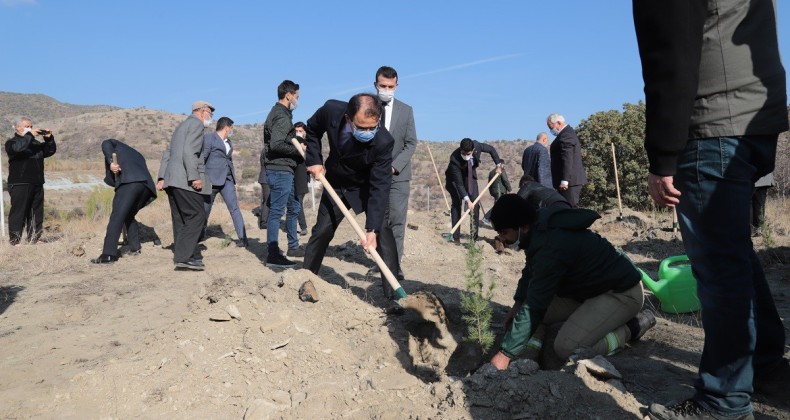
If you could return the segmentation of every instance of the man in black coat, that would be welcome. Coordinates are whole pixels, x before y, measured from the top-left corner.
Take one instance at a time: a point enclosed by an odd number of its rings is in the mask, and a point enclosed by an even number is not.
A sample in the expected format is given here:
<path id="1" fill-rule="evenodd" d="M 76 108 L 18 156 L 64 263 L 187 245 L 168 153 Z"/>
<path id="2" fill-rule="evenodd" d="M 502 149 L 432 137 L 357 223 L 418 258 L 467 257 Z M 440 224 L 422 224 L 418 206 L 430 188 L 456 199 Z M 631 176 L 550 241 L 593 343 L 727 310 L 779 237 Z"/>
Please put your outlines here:
<path id="1" fill-rule="evenodd" d="M 27 227 L 27 238 L 29 243 L 39 243 L 43 228 L 44 204 L 44 159 L 54 155 L 57 149 L 54 137 L 50 130 L 38 129 L 33 129 L 32 120 L 25 117 L 17 120 L 14 125 L 15 135 L 5 143 L 5 147 L 9 163 L 8 178 L 8 189 L 11 200 L 11 207 L 9 213 L 9 222 L 10 243 L 16 246 L 20 245 L 23 229 Z M 44 141 L 40 142 L 34 138 L 38 135 L 42 136 Z"/>
<path id="2" fill-rule="evenodd" d="M 117 244 L 123 227 L 125 226 L 131 254 L 139 254 L 141 250 L 139 234 L 139 227 L 135 217 L 138 211 L 156 199 L 156 188 L 146 164 L 145 158 L 135 149 L 118 140 L 109 139 L 102 142 L 101 146 L 104 157 L 106 176 L 104 182 L 115 189 L 111 213 L 104 241 L 102 253 L 99 257 L 90 261 L 96 264 L 105 264 L 114 262 L 118 260 Z M 113 155 L 116 155 L 117 163 L 113 162 Z"/>
<path id="3" fill-rule="evenodd" d="M 460 147 L 452 152 L 445 174 L 446 178 L 445 188 L 450 194 L 452 200 L 451 215 L 451 222 L 454 227 L 461 217 L 463 201 L 470 207 L 479 194 L 476 169 L 480 165 L 482 152 L 489 153 L 497 166 L 496 170 L 501 174 L 502 161 L 494 147 L 465 137 L 460 143 Z M 473 240 L 477 240 L 479 225 L 479 204 L 473 210 L 472 220 Z M 453 233 L 453 239 L 454 243 L 460 243 L 460 228 Z"/>
<path id="4" fill-rule="evenodd" d="M 587 183 L 586 173 L 582 161 L 580 142 L 573 128 L 565 122 L 565 118 L 559 114 L 550 114 L 547 118 L 547 125 L 551 132 L 556 137 L 550 146 L 551 169 L 553 185 L 559 192 L 574 208 L 578 207 L 580 193 L 583 185 Z"/>
<path id="5" fill-rule="evenodd" d="M 348 103 L 330 99 L 307 121 L 306 158 L 307 172 L 319 180 L 324 176 L 342 199 L 345 206 L 350 207 L 355 213 L 366 212 L 365 228 L 367 233 L 361 244 L 366 250 L 376 249 L 391 272 L 397 275 L 400 271 L 394 234 L 387 220 L 390 188 L 392 183 L 392 153 L 394 140 L 387 130 L 378 126 L 382 110 L 378 98 L 369 94 L 359 94 L 352 97 Z M 326 191 L 321 198 L 317 219 L 305 251 L 304 267 L 317 274 L 328 246 L 344 216 Z M 329 155 L 324 163 L 321 153 L 321 139 L 325 133 L 329 144 Z M 381 279 L 385 297 L 395 299 L 394 292 L 382 274 Z"/>

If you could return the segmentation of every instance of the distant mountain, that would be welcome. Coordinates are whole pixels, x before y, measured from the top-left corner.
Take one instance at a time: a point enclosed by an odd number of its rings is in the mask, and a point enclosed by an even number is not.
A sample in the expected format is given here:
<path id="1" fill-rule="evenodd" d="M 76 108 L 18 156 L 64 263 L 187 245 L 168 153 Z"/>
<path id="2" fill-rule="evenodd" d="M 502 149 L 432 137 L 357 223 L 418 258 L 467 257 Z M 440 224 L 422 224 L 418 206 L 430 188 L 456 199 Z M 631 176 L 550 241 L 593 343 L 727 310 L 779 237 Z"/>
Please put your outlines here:
<path id="1" fill-rule="evenodd" d="M 11 123 L 16 118 L 22 116 L 31 117 L 35 123 L 60 118 L 70 117 L 88 113 L 110 111 L 120 109 L 117 107 L 102 105 L 94 106 L 76 105 L 60 102 L 53 98 L 42 94 L 25 94 L 5 92 L 0 92 L 0 118 Z"/>

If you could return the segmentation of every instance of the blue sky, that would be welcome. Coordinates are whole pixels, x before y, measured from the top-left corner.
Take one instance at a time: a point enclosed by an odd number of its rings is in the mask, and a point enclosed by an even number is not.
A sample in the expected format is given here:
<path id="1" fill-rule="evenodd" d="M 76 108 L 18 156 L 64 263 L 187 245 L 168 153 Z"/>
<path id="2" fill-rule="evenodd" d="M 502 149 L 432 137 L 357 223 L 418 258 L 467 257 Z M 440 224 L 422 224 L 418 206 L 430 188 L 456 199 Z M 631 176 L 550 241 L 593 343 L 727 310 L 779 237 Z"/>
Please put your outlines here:
<path id="1" fill-rule="evenodd" d="M 630 0 L 474 1 L 269 1 L 63 0 L 0 0 L 6 49 L 0 92 L 43 93 L 66 103 L 148 108 L 187 114 L 193 100 L 206 99 L 218 107 L 214 117 L 229 116 L 238 123 L 262 123 L 276 98 L 276 86 L 286 78 L 300 84 L 300 101 L 294 120 L 306 120 L 326 99 L 347 99 L 355 93 L 371 90 L 376 69 L 383 64 L 396 68 L 401 79 L 396 97 L 413 106 L 420 140 L 500 139 L 533 139 L 539 131 L 545 131 L 545 117 L 552 112 L 562 113 L 573 126 L 594 112 L 621 108 L 623 103 L 642 100 L 642 78 L 631 14 Z M 790 66 L 790 38 L 786 22 L 790 22 L 790 7 L 779 2 L 780 42 L 786 67 Z"/>

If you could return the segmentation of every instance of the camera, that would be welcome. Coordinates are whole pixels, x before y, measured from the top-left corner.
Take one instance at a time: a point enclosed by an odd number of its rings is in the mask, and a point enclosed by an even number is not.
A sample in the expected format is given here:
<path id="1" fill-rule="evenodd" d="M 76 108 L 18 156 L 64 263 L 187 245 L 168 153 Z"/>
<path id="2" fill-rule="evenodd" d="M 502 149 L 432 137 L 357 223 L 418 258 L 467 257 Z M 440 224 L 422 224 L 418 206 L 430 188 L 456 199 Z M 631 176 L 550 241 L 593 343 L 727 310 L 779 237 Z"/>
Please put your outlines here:
<path id="1" fill-rule="evenodd" d="M 46 136 L 52 133 L 51 132 L 51 131 L 43 129 L 37 129 L 39 134 L 39 135 Z"/>

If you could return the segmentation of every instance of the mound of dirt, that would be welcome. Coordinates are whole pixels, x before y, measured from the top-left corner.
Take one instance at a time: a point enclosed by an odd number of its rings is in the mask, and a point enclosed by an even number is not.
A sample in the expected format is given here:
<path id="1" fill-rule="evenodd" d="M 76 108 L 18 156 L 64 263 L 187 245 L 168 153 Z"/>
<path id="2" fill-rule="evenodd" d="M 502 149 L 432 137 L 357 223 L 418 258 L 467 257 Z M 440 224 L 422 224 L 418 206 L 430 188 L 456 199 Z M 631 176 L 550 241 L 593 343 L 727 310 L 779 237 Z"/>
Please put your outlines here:
<path id="1" fill-rule="evenodd" d="M 203 252 L 205 272 L 174 272 L 171 250 L 155 245 L 146 236 L 142 256 L 125 256 L 113 265 L 94 266 L 87 262 L 101 247 L 103 225 L 72 232 L 67 225 L 58 241 L 20 248 L 0 247 L 0 346 L 3 356 L 0 360 L 0 417 L 117 418 L 139 417 L 196 418 L 479 418 L 492 419 L 567 418 L 640 418 L 647 404 L 689 397 L 703 340 L 698 314 L 660 315 L 657 326 L 623 352 L 606 359 L 612 366 L 579 360 L 561 364 L 557 370 L 543 370 L 531 359 L 516 360 L 507 371 L 498 372 L 485 363 L 492 355 L 464 341 L 459 299 L 465 289 L 466 249 L 445 242 L 441 235 L 449 230 L 449 217 L 442 212 L 410 213 L 404 262 L 405 315 L 389 315 L 378 274 L 369 270 L 374 264 L 356 244 L 354 232 L 344 223 L 340 227 L 317 276 L 306 270 L 275 271 L 265 266 L 265 232 L 250 229 L 250 248 L 227 246 L 223 232 L 233 232 L 229 219 L 212 225 Z M 592 227 L 624 250 L 640 267 L 654 274 L 659 260 L 683 252 L 676 233 L 664 231 L 667 219 L 656 221 L 645 215 L 629 211 L 623 215 L 608 213 Z M 491 244 L 494 231 L 482 229 L 482 263 L 486 281 L 495 281 L 493 330 L 500 340 L 504 332 L 501 320 L 508 309 L 525 259 L 521 252 L 495 253 Z M 790 313 L 785 269 L 772 265 L 766 268 L 783 317 Z M 138 215 L 167 246 L 168 233 L 159 227 L 167 200 L 159 200 Z M 755 408 L 762 414 L 787 419 L 790 410 L 758 401 Z M 308 280 L 314 285 L 317 301 L 301 300 L 299 290 Z M 256 222 L 246 213 L 248 227 Z M 651 297 L 647 306 L 658 306 Z"/>

